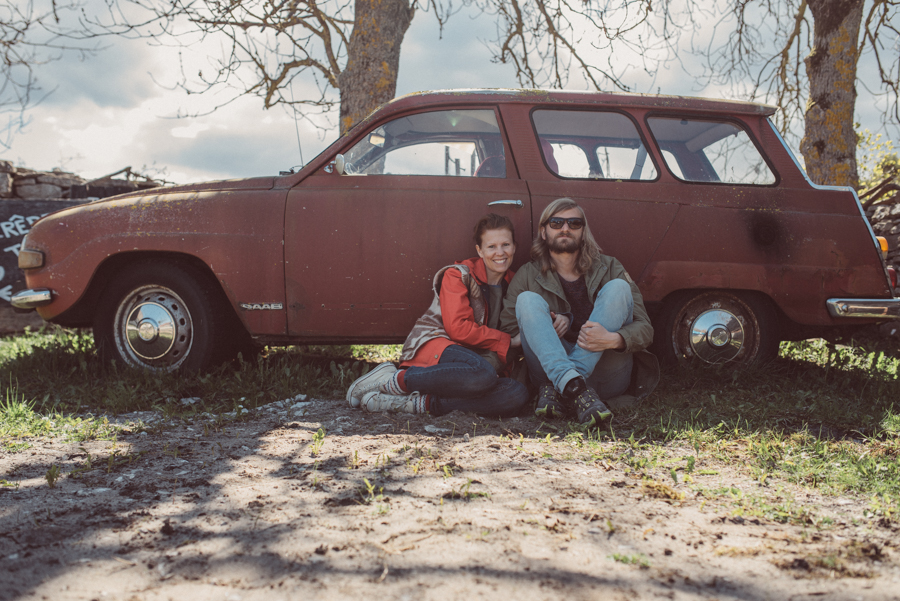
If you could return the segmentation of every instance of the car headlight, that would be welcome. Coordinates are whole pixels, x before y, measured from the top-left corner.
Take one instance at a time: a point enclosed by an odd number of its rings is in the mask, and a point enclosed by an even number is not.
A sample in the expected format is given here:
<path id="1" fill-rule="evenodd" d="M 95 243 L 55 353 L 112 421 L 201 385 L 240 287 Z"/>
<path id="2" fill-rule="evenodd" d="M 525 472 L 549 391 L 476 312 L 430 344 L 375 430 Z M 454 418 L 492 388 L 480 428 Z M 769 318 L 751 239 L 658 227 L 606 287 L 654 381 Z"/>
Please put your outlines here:
<path id="1" fill-rule="evenodd" d="M 21 269 L 34 269 L 42 267 L 44 264 L 44 256 L 43 252 L 35 250 L 21 249 L 18 256 L 18 267 Z"/>

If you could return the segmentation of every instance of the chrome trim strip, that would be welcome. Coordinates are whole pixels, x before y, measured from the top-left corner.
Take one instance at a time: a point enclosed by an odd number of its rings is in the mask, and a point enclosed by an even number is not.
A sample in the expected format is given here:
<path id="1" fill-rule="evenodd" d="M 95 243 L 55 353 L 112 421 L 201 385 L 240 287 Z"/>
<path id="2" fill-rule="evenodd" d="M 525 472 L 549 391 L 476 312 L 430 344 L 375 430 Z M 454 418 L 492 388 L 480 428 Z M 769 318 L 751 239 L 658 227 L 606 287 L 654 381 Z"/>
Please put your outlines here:
<path id="1" fill-rule="evenodd" d="M 52 300 L 52 291 L 48 289 L 27 289 L 14 294 L 11 298 L 10 302 L 12 306 L 18 309 L 24 309 L 28 310 L 49 304 Z"/>
<path id="2" fill-rule="evenodd" d="M 515 206 L 520 208 L 524 206 L 524 203 L 520 200 L 499 200 L 488 203 L 488 206 L 506 205 L 510 205 Z"/>
<path id="3" fill-rule="evenodd" d="M 900 298 L 884 299 L 861 299 L 853 298 L 845 299 L 836 298 L 827 300 L 826 305 L 829 312 L 833 317 L 844 318 L 867 318 L 900 320 Z"/>

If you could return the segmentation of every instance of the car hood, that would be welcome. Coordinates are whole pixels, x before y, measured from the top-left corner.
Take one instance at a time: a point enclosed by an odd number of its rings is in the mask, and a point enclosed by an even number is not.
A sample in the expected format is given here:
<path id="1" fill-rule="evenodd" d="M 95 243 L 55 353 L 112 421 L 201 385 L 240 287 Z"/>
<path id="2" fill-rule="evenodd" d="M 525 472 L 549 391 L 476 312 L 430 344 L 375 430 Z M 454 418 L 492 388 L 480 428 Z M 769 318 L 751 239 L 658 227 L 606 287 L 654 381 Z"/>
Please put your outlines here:
<path id="1" fill-rule="evenodd" d="M 97 200 L 90 204 L 121 200 L 127 198 L 135 198 L 147 196 L 157 196 L 162 194 L 228 191 L 263 190 L 273 189 L 276 177 L 272 176 L 262 176 L 249 178 L 225 180 L 198 183 L 146 189 Z"/>

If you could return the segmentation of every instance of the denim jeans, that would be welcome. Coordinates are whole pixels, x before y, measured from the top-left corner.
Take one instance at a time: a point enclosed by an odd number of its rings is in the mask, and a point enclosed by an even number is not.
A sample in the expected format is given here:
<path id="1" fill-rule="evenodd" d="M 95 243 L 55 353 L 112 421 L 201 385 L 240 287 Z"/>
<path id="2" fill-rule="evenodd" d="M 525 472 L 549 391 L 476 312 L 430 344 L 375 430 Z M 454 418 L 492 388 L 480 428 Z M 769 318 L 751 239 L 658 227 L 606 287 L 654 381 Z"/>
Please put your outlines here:
<path id="1" fill-rule="evenodd" d="M 436 365 L 425 367 L 414 366 L 407 369 L 404 378 L 405 387 L 409 390 L 433 395 L 437 399 L 432 403 L 429 413 L 439 416 L 455 411 L 471 412 L 486 417 L 514 417 L 529 400 L 527 388 L 521 383 L 512 379 L 498 376 L 492 365 L 474 351 L 455 343 L 445 349 Z"/>
<path id="2" fill-rule="evenodd" d="M 548 304 L 541 296 L 533 292 L 523 292 L 517 297 L 515 310 L 521 336 L 523 350 L 532 382 L 536 386 L 551 383 L 560 393 L 571 379 L 582 375 L 602 399 L 607 399 L 622 394 L 629 387 L 634 355 L 617 351 L 603 352 L 592 352 L 559 338 L 553 327 Z M 615 279 L 606 283 L 598 293 L 589 321 L 600 323 L 610 332 L 615 332 L 633 321 L 633 298 L 629 284 L 623 280 Z"/>

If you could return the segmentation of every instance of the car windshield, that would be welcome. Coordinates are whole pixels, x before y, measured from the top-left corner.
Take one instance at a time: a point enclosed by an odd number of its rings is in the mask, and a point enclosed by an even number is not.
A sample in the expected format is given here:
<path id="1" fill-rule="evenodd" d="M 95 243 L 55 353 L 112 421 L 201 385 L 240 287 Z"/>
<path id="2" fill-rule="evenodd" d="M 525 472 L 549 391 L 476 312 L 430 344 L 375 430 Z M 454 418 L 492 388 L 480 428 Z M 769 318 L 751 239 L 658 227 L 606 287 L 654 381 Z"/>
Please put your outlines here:
<path id="1" fill-rule="evenodd" d="M 684 118 L 649 118 L 648 123 L 670 170 L 678 178 L 686 181 L 757 185 L 770 185 L 775 183 L 776 178 L 747 133 L 735 123 Z"/>
<path id="2" fill-rule="evenodd" d="M 506 177 L 504 149 L 494 110 L 449 110 L 428 112 L 405 116 L 381 125 L 367 134 L 345 154 L 345 173 L 352 175 L 432 175 L 494 177 Z"/>

